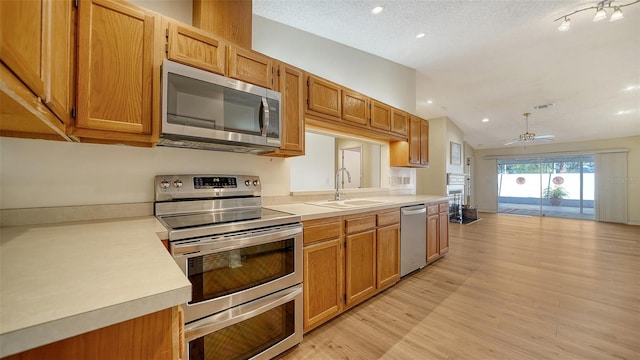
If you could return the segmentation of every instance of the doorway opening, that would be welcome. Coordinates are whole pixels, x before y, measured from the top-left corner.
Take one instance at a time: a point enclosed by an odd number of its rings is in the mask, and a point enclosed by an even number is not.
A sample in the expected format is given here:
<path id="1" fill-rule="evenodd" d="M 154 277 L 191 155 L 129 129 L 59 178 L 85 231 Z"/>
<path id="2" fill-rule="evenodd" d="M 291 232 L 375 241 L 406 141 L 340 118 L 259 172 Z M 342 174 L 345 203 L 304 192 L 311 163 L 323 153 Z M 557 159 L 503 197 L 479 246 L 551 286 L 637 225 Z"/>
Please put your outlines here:
<path id="1" fill-rule="evenodd" d="M 594 155 L 581 155 L 579 156 L 566 156 L 502 159 L 498 160 L 498 212 L 521 215 L 545 216 L 595 220 Z"/>

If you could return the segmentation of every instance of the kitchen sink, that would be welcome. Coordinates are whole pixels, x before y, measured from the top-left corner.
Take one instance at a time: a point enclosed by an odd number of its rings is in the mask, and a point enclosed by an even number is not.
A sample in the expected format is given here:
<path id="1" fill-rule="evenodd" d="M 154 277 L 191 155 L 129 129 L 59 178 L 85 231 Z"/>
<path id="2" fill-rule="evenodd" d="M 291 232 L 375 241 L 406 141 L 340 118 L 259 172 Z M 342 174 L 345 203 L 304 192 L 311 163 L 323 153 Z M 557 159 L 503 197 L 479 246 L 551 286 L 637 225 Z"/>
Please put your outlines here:
<path id="1" fill-rule="evenodd" d="M 380 200 L 364 199 L 352 199 L 348 200 L 329 200 L 313 202 L 308 202 L 305 204 L 320 206 L 342 209 L 355 208 L 371 206 L 379 205 L 389 203 L 389 201 Z"/>

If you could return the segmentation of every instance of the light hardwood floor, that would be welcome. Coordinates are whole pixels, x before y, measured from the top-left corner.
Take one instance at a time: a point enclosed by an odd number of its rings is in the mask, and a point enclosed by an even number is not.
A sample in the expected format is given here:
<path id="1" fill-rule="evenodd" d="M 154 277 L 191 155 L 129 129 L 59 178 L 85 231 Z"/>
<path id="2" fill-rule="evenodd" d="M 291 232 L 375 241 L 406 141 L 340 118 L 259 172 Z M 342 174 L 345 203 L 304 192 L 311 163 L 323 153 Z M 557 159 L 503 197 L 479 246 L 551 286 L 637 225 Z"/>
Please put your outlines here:
<path id="1" fill-rule="evenodd" d="M 640 227 L 587 221 L 537 217 L 523 217 L 481 213 L 482 220 L 470 225 L 450 224 L 450 251 L 443 259 L 406 277 L 393 287 L 305 335 L 300 345 L 284 354 L 283 359 L 588 359 L 640 359 Z"/>

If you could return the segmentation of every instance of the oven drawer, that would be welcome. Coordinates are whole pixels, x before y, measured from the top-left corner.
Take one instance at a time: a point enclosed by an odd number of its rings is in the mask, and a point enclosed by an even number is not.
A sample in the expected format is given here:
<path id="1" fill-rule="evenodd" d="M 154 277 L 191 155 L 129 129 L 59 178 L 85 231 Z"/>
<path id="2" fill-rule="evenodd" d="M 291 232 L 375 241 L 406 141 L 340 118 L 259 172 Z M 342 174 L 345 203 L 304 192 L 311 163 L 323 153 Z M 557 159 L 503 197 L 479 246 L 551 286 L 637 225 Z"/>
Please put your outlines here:
<path id="1" fill-rule="evenodd" d="M 302 283 L 302 224 L 295 224 L 230 234 L 218 235 L 200 239 L 182 240 L 171 243 L 171 252 L 180 268 L 192 284 L 192 299 L 184 306 L 186 322 L 190 322 L 298 284 Z"/>
<path id="2" fill-rule="evenodd" d="M 193 360 L 252 359 L 269 359 L 294 346 L 302 341 L 302 313 L 303 309 L 302 298 L 302 285 L 297 285 L 292 287 L 191 323 L 185 326 L 185 359 Z"/>

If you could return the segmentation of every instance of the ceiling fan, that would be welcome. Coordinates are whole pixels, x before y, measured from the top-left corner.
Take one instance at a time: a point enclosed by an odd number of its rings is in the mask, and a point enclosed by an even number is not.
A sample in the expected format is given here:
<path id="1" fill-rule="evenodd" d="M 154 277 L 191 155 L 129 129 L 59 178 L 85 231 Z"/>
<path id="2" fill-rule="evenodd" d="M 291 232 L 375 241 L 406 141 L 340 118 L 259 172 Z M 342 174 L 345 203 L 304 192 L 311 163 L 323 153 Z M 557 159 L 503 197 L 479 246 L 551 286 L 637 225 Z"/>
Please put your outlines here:
<path id="1" fill-rule="evenodd" d="M 528 122 L 528 118 L 531 114 L 527 112 L 523 114 L 525 116 L 526 128 L 526 133 L 520 134 L 518 138 L 507 141 L 504 145 L 509 145 L 520 142 L 528 143 L 537 142 L 548 142 L 553 141 L 555 135 L 537 135 L 533 132 L 529 132 Z"/>

